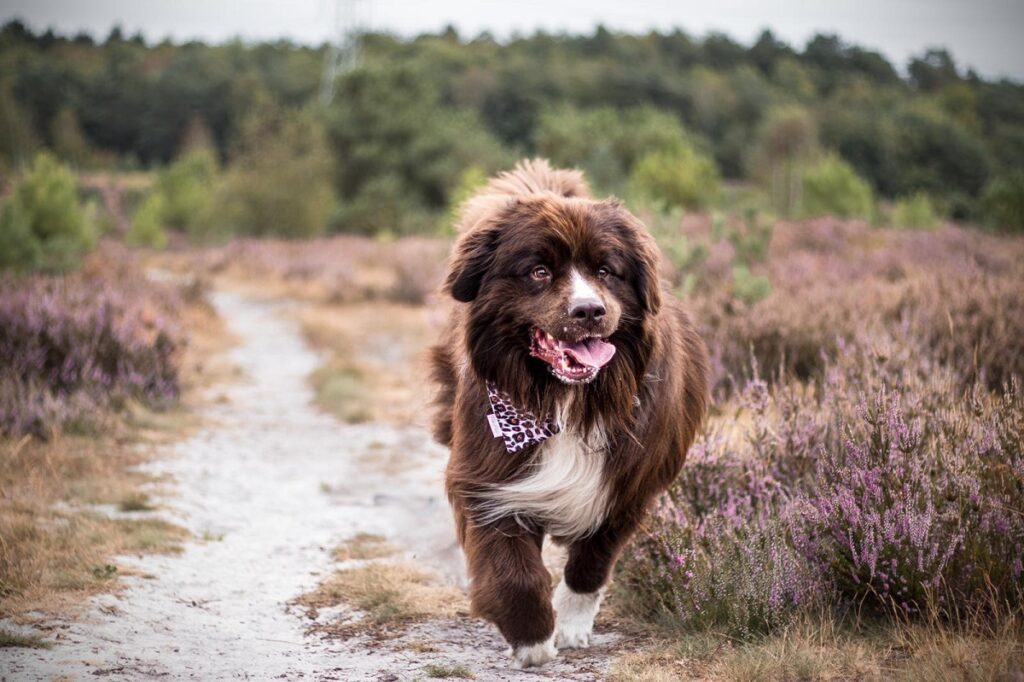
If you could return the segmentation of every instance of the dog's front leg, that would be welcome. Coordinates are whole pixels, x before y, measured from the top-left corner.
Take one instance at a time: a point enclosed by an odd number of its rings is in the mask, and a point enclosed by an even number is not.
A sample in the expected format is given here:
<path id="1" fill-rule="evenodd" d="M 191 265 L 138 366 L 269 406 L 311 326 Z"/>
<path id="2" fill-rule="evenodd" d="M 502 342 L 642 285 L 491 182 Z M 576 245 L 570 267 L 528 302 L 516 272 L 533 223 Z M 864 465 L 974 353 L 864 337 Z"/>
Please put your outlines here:
<path id="1" fill-rule="evenodd" d="M 473 610 L 478 615 L 495 623 L 511 647 L 515 667 L 522 668 L 543 665 L 556 657 L 557 651 L 554 646 L 554 615 L 552 610 L 550 576 L 541 559 L 542 534 L 525 531 L 513 523 L 479 526 L 470 521 L 466 529 L 465 548 L 470 579 L 470 597 Z"/>
<path id="2" fill-rule="evenodd" d="M 569 553 L 562 580 L 554 592 L 553 605 L 556 612 L 556 640 L 558 648 L 585 648 L 589 646 L 594 620 L 598 612 L 612 568 L 623 546 L 635 528 L 634 524 L 612 526 L 606 523 L 590 536 L 573 542 L 569 546 Z"/>

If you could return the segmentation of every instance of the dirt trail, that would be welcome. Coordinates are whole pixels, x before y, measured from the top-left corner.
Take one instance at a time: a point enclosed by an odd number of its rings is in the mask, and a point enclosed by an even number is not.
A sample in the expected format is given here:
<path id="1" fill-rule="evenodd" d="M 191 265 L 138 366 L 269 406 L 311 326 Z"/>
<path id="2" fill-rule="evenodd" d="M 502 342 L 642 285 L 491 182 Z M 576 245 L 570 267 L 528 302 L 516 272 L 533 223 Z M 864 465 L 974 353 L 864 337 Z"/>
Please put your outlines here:
<path id="1" fill-rule="evenodd" d="M 306 633 L 311 621 L 288 602 L 313 587 L 332 571 L 331 547 L 359 532 L 382 534 L 417 561 L 455 584 L 464 584 L 459 552 L 454 545 L 449 515 L 440 486 L 446 453 L 420 429 L 377 424 L 343 425 L 312 407 L 307 377 L 320 362 L 280 305 L 218 291 L 212 300 L 241 343 L 231 353 L 242 374 L 237 382 L 221 389 L 226 398 L 211 405 L 206 428 L 174 446 L 149 468 L 174 480 L 160 514 L 192 530 L 196 537 L 180 555 L 125 557 L 118 562 L 146 577 L 127 577 L 124 591 L 94 598 L 84 619 L 54 624 L 62 636 L 51 650 L 0 649 L 0 678 L 13 680 L 103 676 L 127 678 L 389 680 L 423 679 L 427 664 L 465 665 L 479 680 L 550 679 L 600 680 L 606 667 L 612 635 L 599 633 L 591 650 L 567 653 L 540 672 L 520 673 L 510 670 L 504 644 L 492 626 L 464 617 L 418 623 L 399 636 L 383 640 L 366 635 L 334 640 Z M 346 615 L 327 608 L 317 616 L 320 624 Z M 378 452 L 392 453 L 387 467 L 376 462 Z M 425 642 L 436 650 L 425 653 L 409 644 Z"/>

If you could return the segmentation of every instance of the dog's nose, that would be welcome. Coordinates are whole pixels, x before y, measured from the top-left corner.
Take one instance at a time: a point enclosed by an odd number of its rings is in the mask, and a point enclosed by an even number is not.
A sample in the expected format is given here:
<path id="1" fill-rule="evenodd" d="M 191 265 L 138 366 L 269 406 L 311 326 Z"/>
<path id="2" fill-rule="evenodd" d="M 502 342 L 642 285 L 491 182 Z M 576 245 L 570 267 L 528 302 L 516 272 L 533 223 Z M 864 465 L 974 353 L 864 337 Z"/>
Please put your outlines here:
<path id="1" fill-rule="evenodd" d="M 603 304 L 599 301 L 595 299 L 585 299 L 571 302 L 569 314 L 571 318 L 579 322 L 593 322 L 601 319 L 605 315 L 606 310 Z"/>

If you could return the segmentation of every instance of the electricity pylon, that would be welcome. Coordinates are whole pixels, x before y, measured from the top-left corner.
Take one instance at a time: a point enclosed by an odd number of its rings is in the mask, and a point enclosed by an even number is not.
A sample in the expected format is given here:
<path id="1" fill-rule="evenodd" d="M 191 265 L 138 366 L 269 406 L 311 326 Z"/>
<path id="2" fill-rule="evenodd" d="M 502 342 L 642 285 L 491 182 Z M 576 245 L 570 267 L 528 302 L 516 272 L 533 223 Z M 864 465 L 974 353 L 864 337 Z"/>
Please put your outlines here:
<path id="1" fill-rule="evenodd" d="M 323 105 L 329 105 L 333 98 L 336 80 L 339 76 L 352 70 L 358 65 L 360 55 L 362 34 L 366 29 L 366 15 L 369 9 L 369 0 L 334 0 L 334 29 L 332 38 L 327 47 L 320 91 L 320 98 Z"/>

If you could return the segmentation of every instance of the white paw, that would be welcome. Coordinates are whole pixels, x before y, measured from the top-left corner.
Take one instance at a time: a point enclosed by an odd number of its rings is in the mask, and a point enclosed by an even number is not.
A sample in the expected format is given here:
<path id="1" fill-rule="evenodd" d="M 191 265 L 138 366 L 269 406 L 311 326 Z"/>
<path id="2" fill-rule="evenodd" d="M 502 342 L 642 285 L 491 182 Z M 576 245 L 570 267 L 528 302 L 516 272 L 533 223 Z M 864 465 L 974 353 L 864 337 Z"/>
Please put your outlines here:
<path id="1" fill-rule="evenodd" d="M 512 652 L 513 666 L 517 669 L 521 669 L 543 665 L 555 659 L 557 655 L 557 650 L 554 645 L 554 634 L 545 641 L 535 644 L 515 647 Z"/>
<path id="2" fill-rule="evenodd" d="M 553 606 L 556 612 L 556 639 L 559 648 L 575 649 L 588 647 L 595 617 L 597 613 L 604 594 L 604 588 L 592 593 L 577 593 L 568 588 L 563 579 L 556 589 L 553 598 Z"/>

